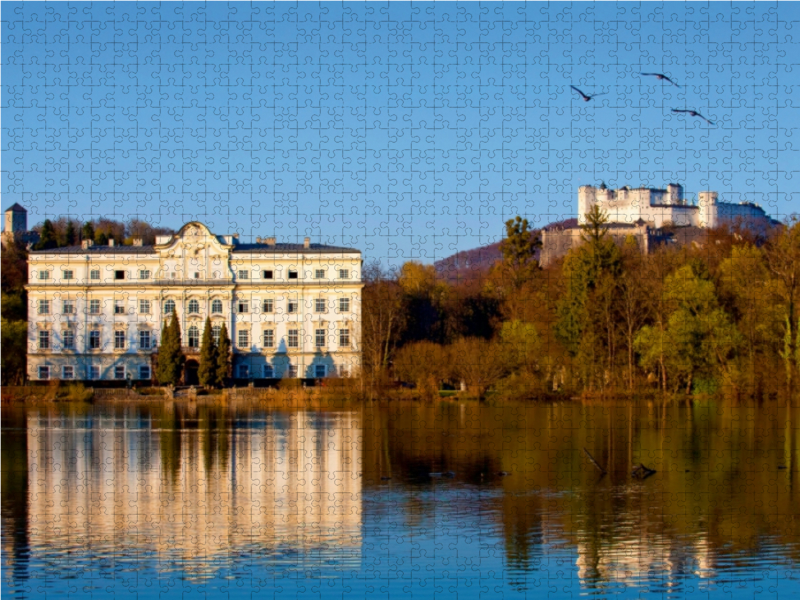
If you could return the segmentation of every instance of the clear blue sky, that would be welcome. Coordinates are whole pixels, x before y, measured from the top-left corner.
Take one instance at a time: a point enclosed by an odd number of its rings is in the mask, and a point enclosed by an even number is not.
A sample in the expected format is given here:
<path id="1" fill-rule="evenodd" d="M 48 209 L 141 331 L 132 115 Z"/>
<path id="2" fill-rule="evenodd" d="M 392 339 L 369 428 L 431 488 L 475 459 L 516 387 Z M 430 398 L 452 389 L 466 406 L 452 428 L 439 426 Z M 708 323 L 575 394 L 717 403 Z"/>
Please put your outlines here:
<path id="1" fill-rule="evenodd" d="M 634 4 L 410 3 L 334 4 L 28 3 L 2 2 L 2 209 L 17 201 L 28 208 L 30 225 L 53 216 L 140 218 L 173 228 L 197 218 L 221 234 L 239 232 L 243 239 L 274 234 L 288 242 L 310 235 L 315 241 L 355 246 L 389 264 L 412 258 L 430 261 L 501 238 L 504 220 L 521 213 L 539 225 L 576 215 L 578 185 L 597 184 L 663 187 L 670 182 L 683 182 L 690 196 L 705 189 L 719 191 L 722 201 L 756 201 L 778 219 L 800 207 L 799 182 L 800 7 L 794 3 L 658 3 Z M 671 108 L 694 108 L 717 124 L 671 113 Z M 683 87 L 677 88 L 637 73 L 665 72 Z M 606 94 L 584 103 L 569 86 Z"/>

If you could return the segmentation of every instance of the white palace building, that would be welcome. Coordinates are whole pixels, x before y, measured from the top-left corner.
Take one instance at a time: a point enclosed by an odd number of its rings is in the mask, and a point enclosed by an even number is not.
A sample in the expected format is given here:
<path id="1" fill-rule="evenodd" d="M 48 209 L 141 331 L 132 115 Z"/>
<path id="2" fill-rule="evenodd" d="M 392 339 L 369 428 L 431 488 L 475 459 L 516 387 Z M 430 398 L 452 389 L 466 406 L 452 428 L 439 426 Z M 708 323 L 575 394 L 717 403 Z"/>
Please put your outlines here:
<path id="1" fill-rule="evenodd" d="M 218 336 L 223 322 L 229 331 L 233 348 L 232 375 L 235 379 L 316 378 L 353 375 L 360 367 L 361 252 L 354 249 L 314 244 L 306 237 L 304 244 L 276 243 L 275 238 L 258 239 L 254 244 L 239 243 L 238 235 L 215 236 L 200 222 L 185 224 L 177 234 L 157 237 L 155 245 L 145 246 L 137 239 L 132 246 L 117 245 L 112 241 L 105 247 L 86 242 L 81 246 L 29 252 L 29 283 L 28 376 L 34 380 L 151 380 L 154 376 L 162 324 L 174 309 L 180 320 L 186 364 L 183 383 L 196 384 L 200 344 L 206 318 L 210 317 L 214 334 Z"/>

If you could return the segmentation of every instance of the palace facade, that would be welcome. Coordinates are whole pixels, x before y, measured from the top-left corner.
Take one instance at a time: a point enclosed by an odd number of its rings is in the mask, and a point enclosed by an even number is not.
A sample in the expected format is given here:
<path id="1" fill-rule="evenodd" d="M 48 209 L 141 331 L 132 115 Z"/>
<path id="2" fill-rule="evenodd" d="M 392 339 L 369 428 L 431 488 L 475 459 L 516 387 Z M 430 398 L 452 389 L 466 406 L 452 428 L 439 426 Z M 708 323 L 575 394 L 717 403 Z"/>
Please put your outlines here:
<path id="1" fill-rule="evenodd" d="M 227 326 L 233 348 L 232 375 L 235 379 L 316 378 L 351 375 L 360 368 L 361 254 L 359 250 L 310 243 L 308 237 L 303 244 L 277 243 L 275 238 L 257 238 L 256 243 L 240 243 L 237 235 L 216 236 L 198 221 L 185 224 L 177 234 L 157 237 L 154 245 L 147 246 L 135 239 L 132 246 L 117 245 L 112 239 L 106 247 L 84 241 L 82 246 L 29 252 L 29 280 L 28 377 L 34 380 L 153 380 L 162 326 L 173 310 L 180 320 L 186 364 L 183 383 L 196 384 L 201 340 L 206 318 L 210 318 L 214 336 L 218 339 L 223 323 Z"/>

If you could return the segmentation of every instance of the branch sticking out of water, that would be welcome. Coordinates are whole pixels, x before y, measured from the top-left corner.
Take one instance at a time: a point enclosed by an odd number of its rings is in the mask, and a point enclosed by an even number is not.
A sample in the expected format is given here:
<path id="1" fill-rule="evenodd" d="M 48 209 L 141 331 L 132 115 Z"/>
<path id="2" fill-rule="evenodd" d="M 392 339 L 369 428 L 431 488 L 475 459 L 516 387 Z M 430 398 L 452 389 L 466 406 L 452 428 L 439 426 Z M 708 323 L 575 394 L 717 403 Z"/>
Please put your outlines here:
<path id="1" fill-rule="evenodd" d="M 586 455 L 593 464 L 600 472 L 603 475 L 607 474 L 606 473 L 605 469 L 600 465 L 588 451 L 584 446 L 583 450 Z"/>

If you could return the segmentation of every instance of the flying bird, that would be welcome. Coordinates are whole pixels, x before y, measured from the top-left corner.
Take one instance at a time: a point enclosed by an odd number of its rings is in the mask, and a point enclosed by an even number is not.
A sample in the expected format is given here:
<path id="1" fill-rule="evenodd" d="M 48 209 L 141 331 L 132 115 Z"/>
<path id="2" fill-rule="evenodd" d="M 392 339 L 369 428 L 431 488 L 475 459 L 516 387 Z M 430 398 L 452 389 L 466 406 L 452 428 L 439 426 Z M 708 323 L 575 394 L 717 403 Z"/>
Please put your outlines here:
<path id="1" fill-rule="evenodd" d="M 668 77 L 666 75 L 659 73 L 640 73 L 640 75 L 645 76 L 653 76 L 660 80 L 666 81 L 677 87 L 681 87 L 680 86 Z"/>
<path id="2" fill-rule="evenodd" d="M 582 99 L 586 102 L 590 101 L 593 98 L 600 95 L 605 95 L 605 93 L 598 94 L 588 95 L 584 93 L 580 90 L 574 86 L 569 86 L 579 94 L 581 95 Z"/>
<path id="3" fill-rule="evenodd" d="M 672 108 L 672 113 L 685 113 L 689 115 L 694 117 L 698 117 L 704 120 L 711 125 L 715 125 L 715 123 L 711 121 L 698 112 L 693 110 L 681 109 L 676 109 Z"/>

